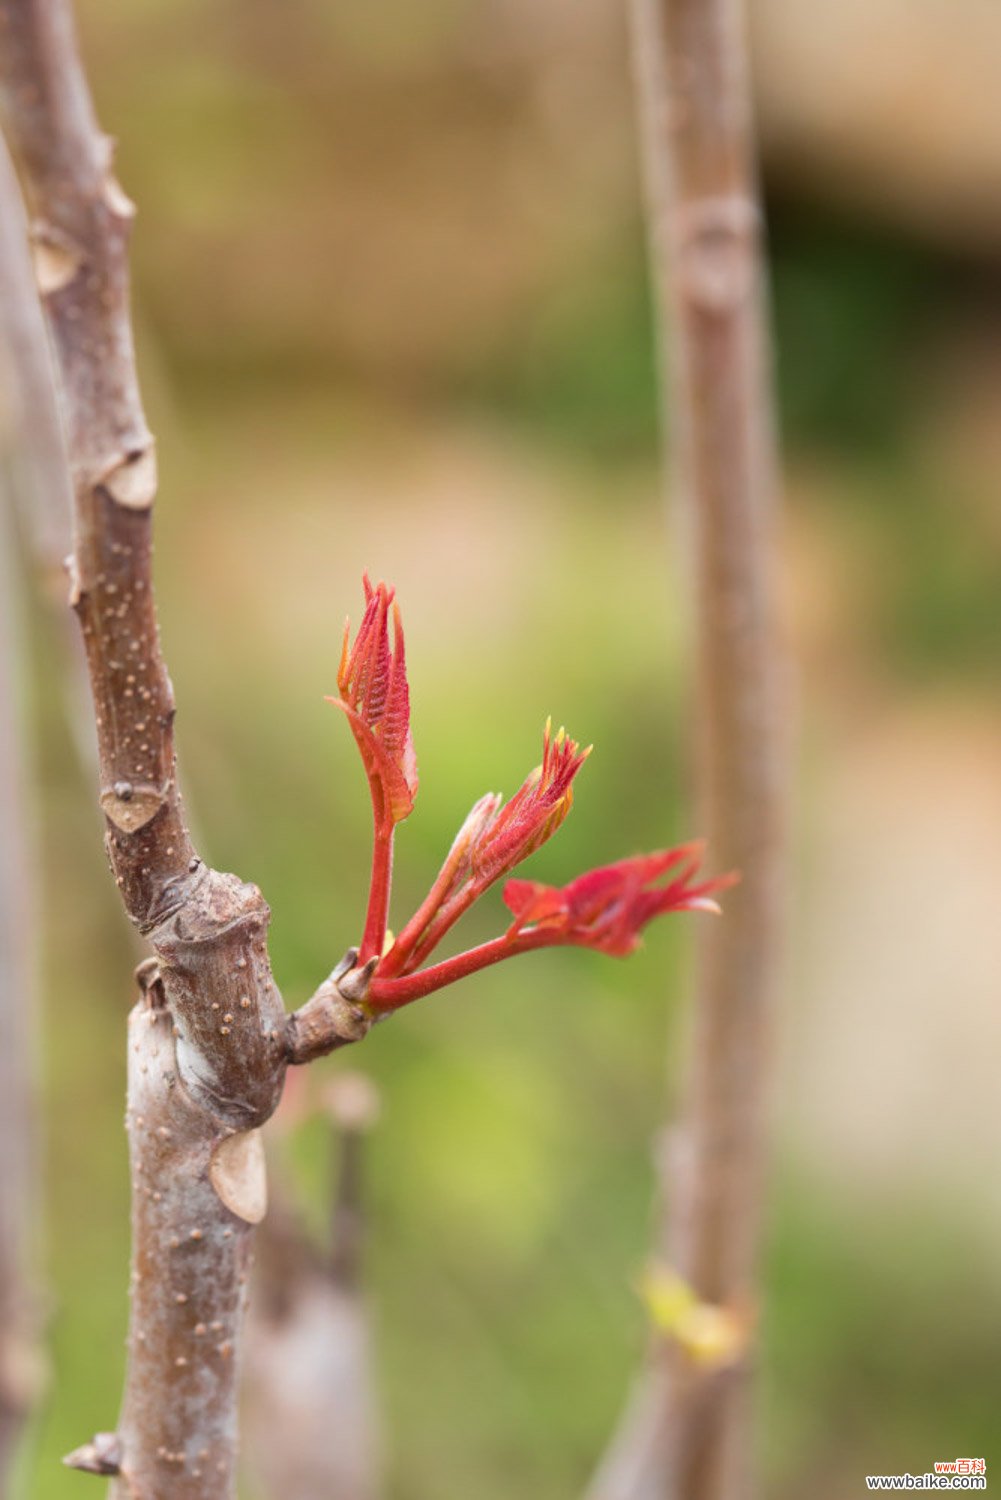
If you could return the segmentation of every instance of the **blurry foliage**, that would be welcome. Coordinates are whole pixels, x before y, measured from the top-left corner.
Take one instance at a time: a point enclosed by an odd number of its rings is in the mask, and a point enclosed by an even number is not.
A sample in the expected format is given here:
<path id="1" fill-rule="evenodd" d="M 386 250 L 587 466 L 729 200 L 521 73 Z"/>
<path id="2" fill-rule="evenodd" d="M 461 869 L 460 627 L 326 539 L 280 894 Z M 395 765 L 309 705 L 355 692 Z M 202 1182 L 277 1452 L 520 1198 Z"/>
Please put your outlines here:
<path id="1" fill-rule="evenodd" d="M 638 233 L 635 244 L 618 262 L 581 281 L 568 280 L 536 313 L 513 331 L 507 344 L 487 369 L 473 373 L 465 388 L 475 399 L 528 426 L 541 438 L 566 444 L 607 464 L 650 452 L 657 441 L 658 421 L 651 297 Z"/>
<path id="2" fill-rule="evenodd" d="M 996 1428 L 990 1376 L 998 1334 L 999 1277 L 996 1259 L 987 1248 L 969 1243 L 947 1211 L 937 1218 L 900 1183 L 891 1201 L 837 1185 L 837 1202 L 830 1188 L 787 1169 L 782 1180 L 768 1261 L 769 1302 L 765 1332 L 765 1430 L 776 1495 L 838 1494 L 839 1488 L 828 1483 L 832 1464 L 849 1474 L 917 1472 L 957 1453 L 982 1454 Z"/>
<path id="3" fill-rule="evenodd" d="M 942 469 L 917 473 L 913 462 L 903 458 L 861 478 L 847 498 L 867 554 L 869 632 L 890 670 L 920 679 L 934 677 L 955 682 L 978 679 L 996 691 L 1001 658 L 1001 631 L 998 627 L 998 601 L 1001 597 L 1001 551 L 990 518 L 956 492 L 957 486 Z"/>
<path id="4" fill-rule="evenodd" d="M 769 232 L 780 409 L 785 440 L 800 447 L 851 454 L 855 460 L 883 457 L 898 451 L 911 416 L 920 359 L 932 330 L 940 323 L 950 283 L 941 259 L 910 241 L 781 198 L 769 204 Z"/>
<path id="5" fill-rule="evenodd" d="M 891 668 L 919 675 L 996 677 L 1001 658 L 998 601 L 1001 596 L 1001 550 L 990 510 L 973 494 L 956 496 L 957 479 L 923 444 L 924 428 L 934 425 L 941 388 L 936 371 L 943 343 L 976 329 L 985 315 L 996 319 L 1001 300 L 1001 276 L 987 264 L 974 266 L 834 215 L 780 201 L 772 207 L 773 294 L 782 432 L 791 452 L 836 465 L 843 481 L 834 492 L 866 558 L 868 628 Z"/>

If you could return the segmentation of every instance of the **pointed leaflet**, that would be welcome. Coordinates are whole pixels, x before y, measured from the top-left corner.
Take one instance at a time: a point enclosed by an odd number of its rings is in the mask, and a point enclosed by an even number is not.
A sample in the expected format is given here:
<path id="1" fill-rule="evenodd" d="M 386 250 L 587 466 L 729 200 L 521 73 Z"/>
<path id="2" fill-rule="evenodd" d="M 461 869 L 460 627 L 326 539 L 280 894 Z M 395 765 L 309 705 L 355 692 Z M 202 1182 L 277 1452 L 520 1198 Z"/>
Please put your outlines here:
<path id="1" fill-rule="evenodd" d="M 501 808 L 496 817 L 483 828 L 473 846 L 471 856 L 474 878 L 484 888 L 537 850 L 559 828 L 573 804 L 573 781 L 591 751 L 590 745 L 582 751 L 576 741 L 567 737 L 563 728 L 553 738 L 550 720 L 545 726 L 542 762 L 529 776 L 515 795 Z"/>
<path id="2" fill-rule="evenodd" d="M 410 961 L 398 977 L 379 965 L 367 998 L 374 1012 L 389 1012 L 507 958 L 549 946 L 580 945 L 623 957 L 639 944 L 641 929 L 656 916 L 670 912 L 696 910 L 719 911 L 711 894 L 735 883 L 735 874 L 694 882 L 701 855 L 701 844 L 692 844 L 588 871 L 561 889 L 525 880 L 511 880 L 505 885 L 504 898 L 515 918 L 506 933 L 473 949 L 414 972 Z M 673 869 L 676 873 L 662 884 L 655 883 Z"/>
<path id="3" fill-rule="evenodd" d="M 554 738 L 548 721 L 544 732 L 543 759 L 506 805 L 494 794 L 486 794 L 472 809 L 457 837 L 428 897 L 404 930 L 379 970 L 384 977 L 410 972 L 429 955 L 456 921 L 490 885 L 534 852 L 560 827 L 573 803 L 573 781 L 590 752 L 566 736 L 562 727 Z"/>
<path id="4" fill-rule="evenodd" d="M 720 911 L 712 895 L 734 884 L 737 877 L 731 874 L 696 883 L 693 879 L 701 861 L 703 845 L 695 843 L 645 856 L 638 856 L 586 872 L 562 888 L 521 880 L 510 880 L 504 888 L 504 900 L 515 919 L 508 933 L 512 940 L 529 931 L 549 931 L 553 943 L 569 943 L 594 948 L 615 956 L 625 956 L 638 946 L 641 930 L 652 918 L 669 912 L 699 910 Z M 659 884 L 660 878 L 681 866 L 671 880 Z"/>
<path id="5" fill-rule="evenodd" d="M 377 825 L 384 833 L 412 812 L 418 786 L 417 767 L 410 727 L 410 709 L 402 625 L 393 590 L 381 581 L 374 589 L 366 574 L 364 578 L 366 609 L 353 646 L 350 642 L 350 623 L 346 622 L 338 682 L 341 697 L 327 700 L 344 710 L 359 748 L 370 786 Z M 389 617 L 392 606 L 393 642 L 390 647 Z"/>

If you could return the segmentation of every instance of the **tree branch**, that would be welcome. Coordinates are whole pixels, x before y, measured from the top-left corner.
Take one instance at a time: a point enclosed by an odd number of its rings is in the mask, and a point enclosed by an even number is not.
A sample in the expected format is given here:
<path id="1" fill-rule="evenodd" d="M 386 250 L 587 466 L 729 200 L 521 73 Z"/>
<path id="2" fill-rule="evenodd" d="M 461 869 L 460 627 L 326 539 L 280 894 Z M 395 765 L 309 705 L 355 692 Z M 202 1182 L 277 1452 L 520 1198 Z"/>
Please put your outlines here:
<path id="1" fill-rule="evenodd" d="M 130 1020 L 129 1117 L 133 1199 L 133 1298 L 125 1395 L 118 1433 L 122 1495 L 217 1500 L 235 1490 L 236 1368 L 251 1226 L 262 1211 L 263 1174 L 255 1131 L 277 1102 L 286 1066 L 284 1015 L 266 955 L 268 908 L 256 888 L 202 866 L 186 829 L 177 783 L 173 742 L 173 694 L 160 649 L 151 578 L 151 526 L 156 462 L 138 391 L 130 328 L 127 247 L 133 211 L 111 174 L 111 143 L 98 128 L 77 56 L 70 13 L 62 0 L 0 0 L 0 97 L 5 131 L 22 171 L 32 216 L 36 279 L 57 355 L 74 492 L 75 538 L 71 598 L 84 638 L 95 716 L 106 848 L 126 912 L 157 955 L 141 969 L 145 995 Z"/>
<path id="2" fill-rule="evenodd" d="M 176 903 L 194 853 L 184 827 L 176 785 L 172 737 L 173 695 L 160 652 L 150 570 L 151 509 L 155 491 L 155 453 L 140 402 L 130 330 L 127 244 L 134 210 L 111 175 L 112 142 L 99 131 L 76 55 L 69 11 L 57 0 L 5 0 L 0 9 L 3 44 L 0 71 L 5 127 L 24 174 L 33 224 L 36 277 L 56 349 L 75 499 L 75 565 L 71 597 L 86 644 L 98 734 L 102 806 L 108 819 L 108 850 L 129 916 L 143 932 L 153 927 Z"/>
<path id="3" fill-rule="evenodd" d="M 776 989 L 782 878 L 781 834 L 784 760 L 779 733 L 780 656 L 773 617 L 775 461 L 753 142 L 741 0 L 634 0 L 635 40 L 653 272 L 659 299 L 659 342 L 674 379 L 664 381 L 665 421 L 674 428 L 678 480 L 690 533 L 697 648 L 696 785 L 699 825 L 720 864 L 741 870 L 743 881 L 728 901 L 725 922 L 700 926 L 691 1068 L 666 1191 L 670 1213 L 660 1252 L 701 1301 L 725 1308 L 753 1302 L 763 1193 L 770 1024 Z M 598 1478 L 591 1500 L 736 1500 L 751 1493 L 749 1360 L 725 1372 L 700 1370 L 675 1341 L 662 1340 L 629 1428 Z"/>
<path id="4" fill-rule="evenodd" d="M 92 775 L 96 762 L 96 744 L 82 641 L 65 607 L 65 569 L 72 545 L 72 496 L 66 450 L 57 401 L 51 349 L 36 290 L 21 194 L 6 147 L 0 144 L 0 358 L 12 432 L 10 448 L 12 498 L 16 514 L 19 544 L 29 553 L 36 585 L 55 622 L 64 670 L 62 677 L 69 727 L 81 766 Z"/>

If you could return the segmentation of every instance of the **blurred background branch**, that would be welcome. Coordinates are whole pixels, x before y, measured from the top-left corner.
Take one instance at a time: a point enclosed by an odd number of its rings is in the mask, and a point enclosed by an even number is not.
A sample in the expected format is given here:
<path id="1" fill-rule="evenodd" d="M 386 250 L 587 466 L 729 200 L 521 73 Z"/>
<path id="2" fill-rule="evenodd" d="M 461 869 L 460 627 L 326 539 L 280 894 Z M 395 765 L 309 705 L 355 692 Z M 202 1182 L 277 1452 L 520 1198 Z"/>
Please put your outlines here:
<path id="1" fill-rule="evenodd" d="M 32 796 L 23 697 L 24 636 L 10 513 L 14 466 L 10 459 L 10 429 L 5 420 L 0 459 L 0 830 L 0 1161 L 0 1492 L 6 1493 L 19 1438 L 39 1393 L 41 1334 L 37 1256 L 39 1244 L 38 1140 L 34 1056 L 39 945 L 35 898 L 36 866 Z"/>
<path id="2" fill-rule="evenodd" d="M 322 1238 L 315 1238 L 298 1208 L 286 1170 L 259 1235 L 248 1340 L 244 1406 L 245 1468 L 265 1500 L 378 1500 L 382 1467 L 368 1302 L 365 1286 L 365 1138 L 377 1119 L 378 1099 L 373 1086 L 363 1074 L 340 1072 L 324 1085 L 318 1111 L 328 1127 L 334 1165 L 329 1220 Z M 310 1087 L 302 1074 L 289 1087 L 302 1093 Z"/>
<path id="3" fill-rule="evenodd" d="M 44 552 L 63 541 L 58 505 L 67 492 L 56 431 L 47 422 L 53 411 L 45 337 L 28 260 L 20 195 L 5 148 L 0 141 L 0 442 L 0 1493 L 8 1494 L 20 1439 L 42 1391 L 44 1369 L 41 1288 L 39 1269 L 41 1190 L 36 1048 L 41 962 L 41 929 L 37 900 L 38 838 L 34 748 L 26 689 L 29 659 L 17 532 L 18 519 Z"/>
<path id="4" fill-rule="evenodd" d="M 681 1112 L 664 1157 L 665 1225 L 656 1253 L 709 1309 L 752 1309 L 757 1303 L 773 1024 L 777 995 L 782 862 L 780 835 L 787 777 L 780 737 L 781 660 L 776 625 L 775 456 L 768 347 L 763 312 L 762 217 L 758 195 L 742 0 L 635 0 L 635 50 L 652 261 L 664 364 L 664 422 L 672 437 L 695 623 L 695 826 L 707 837 L 714 865 L 740 870 L 741 883 L 726 904 L 726 920 L 699 927 L 692 1044 L 683 1075 Z M 673 1332 L 660 1331 L 649 1377 L 658 1394 L 641 1391 L 592 1493 L 602 1500 L 739 1500 L 753 1493 L 753 1457 L 750 1347 L 718 1365 L 701 1363 Z"/>

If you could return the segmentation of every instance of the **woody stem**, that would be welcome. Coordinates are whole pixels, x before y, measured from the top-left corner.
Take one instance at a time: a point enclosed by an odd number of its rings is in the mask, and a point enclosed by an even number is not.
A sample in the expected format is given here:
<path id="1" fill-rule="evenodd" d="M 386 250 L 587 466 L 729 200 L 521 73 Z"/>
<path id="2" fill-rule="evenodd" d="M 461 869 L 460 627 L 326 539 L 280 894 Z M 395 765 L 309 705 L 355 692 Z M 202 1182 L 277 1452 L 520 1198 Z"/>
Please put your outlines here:
<path id="1" fill-rule="evenodd" d="M 145 997 L 133 1012 L 129 1053 L 129 1110 L 133 1196 L 133 1290 L 125 1393 L 116 1438 L 108 1438 L 107 1465 L 120 1475 L 111 1493 L 119 1500 L 229 1500 L 236 1495 L 237 1360 L 253 1223 L 260 1212 L 259 1144 L 251 1132 L 273 1113 L 287 1066 L 282 1002 L 272 980 L 265 942 L 270 913 L 258 889 L 202 864 L 186 828 L 175 765 L 173 692 L 159 642 L 152 575 L 152 511 L 156 482 L 154 446 L 141 406 L 130 325 L 128 246 L 133 210 L 112 173 L 112 144 L 98 125 L 79 61 L 68 0 L 0 0 L 0 120 L 20 166 L 33 227 L 36 279 L 56 358 L 74 490 L 75 530 L 70 597 L 82 631 L 92 694 L 106 851 L 126 913 L 154 950 L 152 964 L 143 964 Z M 245 1166 L 246 1199 L 219 1187 L 219 1162 Z"/>

